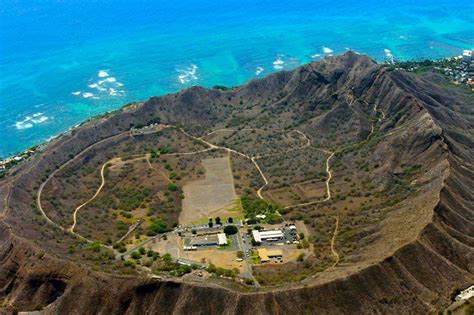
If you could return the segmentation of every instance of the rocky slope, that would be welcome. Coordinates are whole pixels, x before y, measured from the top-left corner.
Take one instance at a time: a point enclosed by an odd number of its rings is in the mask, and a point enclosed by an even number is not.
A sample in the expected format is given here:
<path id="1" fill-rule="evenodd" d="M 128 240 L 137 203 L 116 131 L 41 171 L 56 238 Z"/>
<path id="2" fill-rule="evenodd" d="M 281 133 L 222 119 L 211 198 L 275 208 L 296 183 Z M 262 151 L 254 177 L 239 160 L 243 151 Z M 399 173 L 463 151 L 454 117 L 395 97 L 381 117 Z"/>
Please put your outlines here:
<path id="1" fill-rule="evenodd" d="M 86 123 L 49 144 L 45 150 L 13 171 L 8 178 L 0 183 L 0 268 L 0 311 L 29 310 L 43 304 L 45 314 L 134 314 L 151 313 L 174 314 L 332 314 L 351 313 L 416 314 L 438 311 L 448 304 L 453 290 L 471 285 L 474 281 L 474 170 L 473 97 L 459 90 L 445 86 L 442 79 L 432 74 L 417 76 L 400 71 L 389 72 L 368 58 L 349 52 L 344 55 L 306 65 L 289 72 L 283 72 L 225 91 L 193 87 L 176 94 L 153 98 L 142 104 L 133 104 L 121 110 Z M 404 156 L 429 166 L 424 178 L 417 178 L 423 188 L 422 206 L 417 211 L 402 207 L 399 216 L 413 215 L 415 224 L 406 228 L 397 243 L 384 236 L 398 217 L 392 215 L 377 233 L 380 240 L 370 245 L 380 247 L 377 253 L 360 251 L 360 258 L 353 256 L 353 262 L 327 270 L 314 280 L 290 287 L 249 292 L 224 287 L 212 282 L 206 285 L 176 280 L 161 280 L 109 272 L 95 271 L 78 257 L 68 252 L 68 245 L 75 241 L 72 236 L 39 219 L 34 204 L 35 192 L 48 173 L 91 144 L 117 135 L 133 126 L 159 121 L 168 124 L 183 124 L 187 130 L 195 135 L 245 121 L 246 126 L 253 127 L 264 125 L 280 128 L 298 127 L 322 145 L 342 145 L 363 140 L 371 133 L 371 123 L 377 115 L 375 108 L 383 112 L 385 117 L 380 126 L 380 131 L 386 138 L 375 148 L 374 155 L 382 158 L 384 166 L 369 178 L 382 188 L 393 185 L 397 167 Z M 337 122 L 336 139 L 320 135 L 332 131 Z"/>

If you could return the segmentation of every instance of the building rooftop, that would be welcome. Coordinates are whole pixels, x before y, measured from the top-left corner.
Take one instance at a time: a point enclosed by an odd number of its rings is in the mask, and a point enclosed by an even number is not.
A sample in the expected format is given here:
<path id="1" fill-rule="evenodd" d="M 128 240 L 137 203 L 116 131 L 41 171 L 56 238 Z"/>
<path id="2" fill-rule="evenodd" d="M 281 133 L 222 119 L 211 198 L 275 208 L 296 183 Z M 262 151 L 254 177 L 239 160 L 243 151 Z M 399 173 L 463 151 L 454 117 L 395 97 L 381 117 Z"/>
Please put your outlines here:
<path id="1" fill-rule="evenodd" d="M 275 257 L 282 257 L 283 255 L 282 251 L 277 249 L 273 249 L 259 248 L 258 251 L 259 256 L 261 260 L 261 262 L 266 262 L 270 260 L 270 258 Z"/>
<path id="2" fill-rule="evenodd" d="M 227 238 L 225 233 L 219 233 L 218 235 L 217 233 L 218 241 L 218 245 L 226 245 L 227 243 Z"/>
<path id="3" fill-rule="evenodd" d="M 190 242 L 190 245 L 193 246 L 199 246 L 211 244 L 218 244 L 218 238 L 217 234 L 213 234 L 211 235 L 206 235 L 193 237 Z"/>

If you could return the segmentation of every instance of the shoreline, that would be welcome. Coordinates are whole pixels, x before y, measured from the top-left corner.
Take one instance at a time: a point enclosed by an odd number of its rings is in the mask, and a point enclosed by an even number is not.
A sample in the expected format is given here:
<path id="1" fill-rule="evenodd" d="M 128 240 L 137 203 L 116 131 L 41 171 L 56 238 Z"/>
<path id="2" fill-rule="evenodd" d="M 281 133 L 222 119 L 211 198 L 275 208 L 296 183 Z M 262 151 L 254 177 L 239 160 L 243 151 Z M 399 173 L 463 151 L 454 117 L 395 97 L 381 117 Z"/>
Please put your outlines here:
<path id="1" fill-rule="evenodd" d="M 471 71 L 474 69 L 474 49 L 470 50 L 464 50 L 462 55 L 455 56 L 437 59 L 430 59 L 396 60 L 392 58 L 378 63 L 387 67 L 389 71 L 398 70 L 403 70 L 416 73 L 425 71 L 434 70 L 448 77 L 453 84 L 464 84 L 471 87 L 474 92 L 474 72 Z M 146 100 L 134 101 L 123 105 L 116 109 L 107 111 L 97 115 L 92 116 L 85 120 L 49 138 L 21 151 L 18 151 L 7 156 L 0 156 L 0 179 L 4 177 L 12 167 L 33 155 L 39 151 L 50 143 L 71 132 L 84 124 L 96 119 L 102 118 L 115 112 L 120 111 L 129 106 L 146 102 Z M 223 90 L 230 89 L 231 87 L 217 85 L 210 88 Z M 257 80 L 260 78 L 252 78 L 241 84 L 245 84 L 253 80 Z M 332 58 L 332 55 L 322 58 Z M 437 64 L 443 66 L 438 68 Z M 282 71 L 292 71 L 290 70 L 279 70 Z M 467 52 L 471 53 L 467 57 Z M 158 95 L 158 97 L 168 94 Z M 311 62 L 318 62 L 316 60 Z"/>

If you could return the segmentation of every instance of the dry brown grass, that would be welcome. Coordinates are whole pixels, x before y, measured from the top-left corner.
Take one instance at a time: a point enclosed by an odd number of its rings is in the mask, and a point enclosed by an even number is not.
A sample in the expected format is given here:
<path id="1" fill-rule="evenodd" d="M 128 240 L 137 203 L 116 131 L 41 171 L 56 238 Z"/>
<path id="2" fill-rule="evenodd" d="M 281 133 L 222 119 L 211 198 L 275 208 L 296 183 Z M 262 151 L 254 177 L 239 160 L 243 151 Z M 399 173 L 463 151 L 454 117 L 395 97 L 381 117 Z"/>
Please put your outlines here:
<path id="1" fill-rule="evenodd" d="M 205 170 L 205 178 L 200 180 L 192 181 L 188 183 L 183 187 L 184 197 L 182 205 L 184 206 L 179 219 L 180 224 L 185 224 L 195 222 L 205 218 L 219 216 L 223 217 L 230 216 L 236 216 L 240 214 L 230 210 L 235 207 L 234 203 L 238 198 L 234 188 L 234 183 L 230 164 L 229 155 L 228 157 L 207 159 L 201 160 Z"/>

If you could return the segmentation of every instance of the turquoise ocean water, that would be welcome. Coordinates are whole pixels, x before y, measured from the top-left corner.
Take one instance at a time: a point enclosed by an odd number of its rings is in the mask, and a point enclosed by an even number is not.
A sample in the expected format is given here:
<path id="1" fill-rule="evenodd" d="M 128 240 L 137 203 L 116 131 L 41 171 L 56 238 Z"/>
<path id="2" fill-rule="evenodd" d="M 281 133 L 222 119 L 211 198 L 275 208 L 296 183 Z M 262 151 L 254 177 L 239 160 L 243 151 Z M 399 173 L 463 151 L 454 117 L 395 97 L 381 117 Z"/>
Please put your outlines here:
<path id="1" fill-rule="evenodd" d="M 322 58 L 326 55 L 342 53 L 349 48 L 368 55 L 380 61 L 387 59 L 437 58 L 458 55 L 465 49 L 474 48 L 474 1 L 428 1 L 424 0 L 374 1 L 358 1 L 294 0 L 290 1 L 242 0 L 184 0 L 180 1 L 108 0 L 101 1 L 45 0 L 0 0 L 0 157 L 5 157 L 43 141 L 94 115 L 117 108 L 128 102 L 173 92 L 191 85 L 238 85 L 252 78 L 261 77 L 271 72 L 293 68 L 303 63 Z"/>

